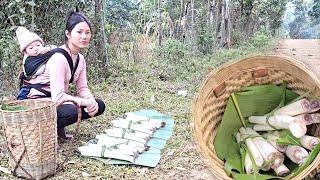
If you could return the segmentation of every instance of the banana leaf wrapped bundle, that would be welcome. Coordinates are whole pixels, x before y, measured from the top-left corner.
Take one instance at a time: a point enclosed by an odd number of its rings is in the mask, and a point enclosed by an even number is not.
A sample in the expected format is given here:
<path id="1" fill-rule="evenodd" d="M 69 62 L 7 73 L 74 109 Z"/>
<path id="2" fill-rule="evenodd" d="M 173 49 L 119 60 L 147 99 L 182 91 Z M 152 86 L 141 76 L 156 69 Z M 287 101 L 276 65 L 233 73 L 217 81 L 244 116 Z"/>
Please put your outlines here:
<path id="1" fill-rule="evenodd" d="M 96 135 L 96 139 L 98 140 L 96 144 L 101 146 L 105 146 L 122 145 L 126 145 L 129 147 L 127 148 L 132 148 L 137 149 L 138 153 L 141 153 L 148 150 L 150 148 L 146 144 L 136 141 L 125 139 L 113 137 L 111 137 L 105 134 L 99 134 L 101 135 Z"/>
<path id="2" fill-rule="evenodd" d="M 124 120 L 118 119 L 120 120 L 112 120 L 111 123 L 114 127 L 128 129 L 149 134 L 151 136 L 152 136 L 154 132 L 155 132 L 157 128 L 152 124 L 148 124 L 150 123 L 146 122 L 145 123 L 140 121 L 136 122 L 130 121 L 132 120 L 126 121 L 128 120 Z"/>
<path id="3" fill-rule="evenodd" d="M 128 120 L 132 121 L 133 122 L 139 123 L 143 123 L 149 126 L 153 126 L 157 128 L 158 129 L 165 126 L 165 121 L 157 119 L 147 117 L 147 116 L 138 115 L 134 113 L 130 112 L 125 114 L 125 119 Z"/>
<path id="4" fill-rule="evenodd" d="M 106 129 L 105 132 L 108 136 L 120 138 L 137 141 L 143 143 L 143 144 L 147 144 L 147 143 L 151 137 L 150 134 L 145 133 L 132 130 L 128 129 L 116 128 L 112 128 L 110 129 Z"/>
<path id="5" fill-rule="evenodd" d="M 80 155 L 95 157 L 100 157 L 111 158 L 128 161 L 130 162 L 134 162 L 135 158 L 138 156 L 136 152 L 136 149 L 130 149 L 126 147 L 122 146 L 123 147 L 115 146 L 102 146 L 95 144 L 90 144 L 90 145 L 78 147 L 78 151 L 82 154 Z"/>

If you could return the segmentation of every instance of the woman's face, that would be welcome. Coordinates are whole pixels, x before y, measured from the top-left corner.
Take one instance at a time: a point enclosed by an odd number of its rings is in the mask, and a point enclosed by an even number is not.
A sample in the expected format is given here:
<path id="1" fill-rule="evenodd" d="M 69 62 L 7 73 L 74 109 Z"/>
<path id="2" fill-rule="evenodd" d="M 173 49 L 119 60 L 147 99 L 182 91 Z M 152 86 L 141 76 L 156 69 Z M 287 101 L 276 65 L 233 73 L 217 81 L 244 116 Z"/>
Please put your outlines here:
<path id="1" fill-rule="evenodd" d="M 92 36 L 90 28 L 86 22 L 80 22 L 70 31 L 72 32 L 66 31 L 66 35 L 68 39 L 68 42 L 79 48 L 84 48 L 88 46 L 90 42 Z"/>

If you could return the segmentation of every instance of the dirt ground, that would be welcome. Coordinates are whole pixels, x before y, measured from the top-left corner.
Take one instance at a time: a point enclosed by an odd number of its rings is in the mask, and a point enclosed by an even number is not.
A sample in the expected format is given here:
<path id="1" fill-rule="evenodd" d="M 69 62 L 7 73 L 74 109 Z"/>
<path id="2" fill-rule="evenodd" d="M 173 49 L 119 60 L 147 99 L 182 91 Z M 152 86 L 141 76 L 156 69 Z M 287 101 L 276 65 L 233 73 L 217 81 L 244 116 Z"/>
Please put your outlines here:
<path id="1" fill-rule="evenodd" d="M 320 79 L 320 40 L 318 39 L 286 39 L 288 40 L 283 40 L 279 41 L 275 49 L 270 54 L 284 55 L 292 57 L 302 62 L 315 73 L 318 78 Z"/>

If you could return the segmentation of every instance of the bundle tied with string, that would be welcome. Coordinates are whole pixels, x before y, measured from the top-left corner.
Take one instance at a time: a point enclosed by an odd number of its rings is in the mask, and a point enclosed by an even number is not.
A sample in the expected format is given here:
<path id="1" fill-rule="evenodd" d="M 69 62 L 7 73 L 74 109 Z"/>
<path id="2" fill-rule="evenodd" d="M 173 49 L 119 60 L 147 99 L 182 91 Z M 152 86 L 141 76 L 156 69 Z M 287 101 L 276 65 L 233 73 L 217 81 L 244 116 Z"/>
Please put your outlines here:
<path id="1" fill-rule="evenodd" d="M 216 69 L 207 76 L 199 90 L 193 105 L 193 117 L 191 123 L 194 139 L 199 151 L 202 155 L 204 160 L 209 166 L 214 175 L 219 179 L 231 179 L 230 174 L 226 173 L 225 168 L 227 168 L 224 163 L 225 160 L 218 157 L 214 144 L 215 139 L 225 111 L 230 96 L 235 92 L 237 92 L 244 88 L 256 85 L 265 85 L 269 84 L 280 85 L 284 82 L 287 82 L 287 89 L 288 89 L 300 95 L 306 94 L 307 97 L 316 98 L 320 98 L 320 86 L 319 81 L 315 74 L 311 71 L 302 63 L 292 58 L 284 56 L 254 56 L 227 63 Z M 308 176 L 313 178 L 317 172 L 320 158 L 318 153 L 313 161 L 306 167 L 294 176 L 292 179 L 301 179 Z M 301 132 L 307 130 L 309 135 L 316 136 L 320 135 L 316 124 L 309 124 L 306 129 L 301 128 Z M 265 124 L 272 128 L 277 128 L 277 124 L 273 124 L 272 117 L 269 117 L 270 120 L 264 119 Z M 239 130 L 235 127 L 231 129 Z M 232 122 L 230 126 L 235 125 Z M 289 127 L 281 127 L 282 129 Z"/>
<path id="2" fill-rule="evenodd" d="M 9 163 L 12 173 L 16 176 L 31 179 L 40 179 L 56 174 L 57 146 L 57 119 L 56 106 L 52 101 L 45 99 L 27 99 L 29 100 L 18 101 L 14 101 L 3 104 L 0 109 L 0 121 L 3 128 L 3 134 L 9 158 Z"/>

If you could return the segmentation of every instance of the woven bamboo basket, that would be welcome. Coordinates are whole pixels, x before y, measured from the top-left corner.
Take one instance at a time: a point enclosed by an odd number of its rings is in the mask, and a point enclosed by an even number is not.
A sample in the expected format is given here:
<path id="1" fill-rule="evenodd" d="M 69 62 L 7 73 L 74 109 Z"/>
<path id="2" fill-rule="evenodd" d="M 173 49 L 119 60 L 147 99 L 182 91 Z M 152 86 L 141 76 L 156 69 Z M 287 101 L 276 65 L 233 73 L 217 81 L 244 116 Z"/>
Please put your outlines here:
<path id="1" fill-rule="evenodd" d="M 57 148 L 57 122 L 56 108 L 53 102 L 45 99 L 35 99 L 31 100 L 15 101 L 6 104 L 15 105 L 20 105 L 28 108 L 26 110 L 10 111 L 0 110 L 0 121 L 2 124 L 4 133 L 3 134 L 9 156 L 9 163 L 12 173 L 19 177 L 24 177 L 30 179 L 41 179 L 51 175 L 55 174 L 56 170 Z"/>
<path id="2" fill-rule="evenodd" d="M 232 179 L 224 172 L 224 162 L 217 157 L 213 144 L 218 128 L 223 116 L 229 96 L 233 92 L 238 91 L 242 88 L 248 86 L 260 84 L 280 84 L 284 81 L 288 81 L 288 88 L 300 94 L 310 91 L 313 96 L 320 97 L 320 84 L 316 77 L 303 63 L 291 58 L 283 56 L 255 56 L 224 64 L 224 65 L 210 73 L 205 80 L 196 97 L 193 106 L 193 118 L 191 124 L 193 132 L 194 140 L 203 158 L 215 176 L 220 179 Z M 317 167 L 320 159 L 320 152 L 313 162 L 303 171 L 293 179 L 302 179 L 307 176 L 314 177 L 318 169 Z M 315 124 L 312 128 L 312 134 L 318 136 L 318 131 Z"/>

